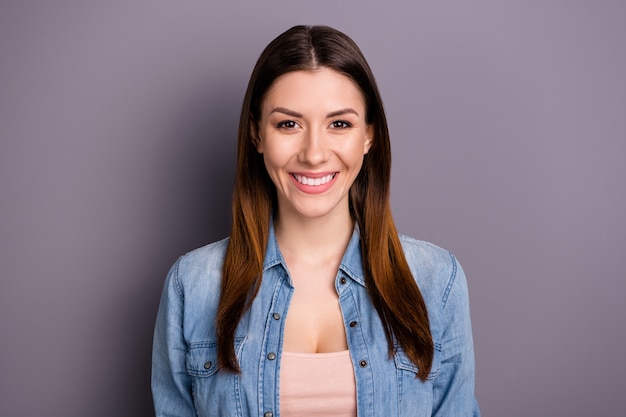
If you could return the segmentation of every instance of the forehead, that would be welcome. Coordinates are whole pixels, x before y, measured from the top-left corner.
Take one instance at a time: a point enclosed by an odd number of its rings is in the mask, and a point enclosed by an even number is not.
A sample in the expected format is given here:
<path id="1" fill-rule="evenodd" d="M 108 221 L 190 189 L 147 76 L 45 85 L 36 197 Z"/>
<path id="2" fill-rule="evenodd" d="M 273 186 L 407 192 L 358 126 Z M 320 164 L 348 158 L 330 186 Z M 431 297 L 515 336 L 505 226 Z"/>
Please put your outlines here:
<path id="1" fill-rule="evenodd" d="M 315 70 L 301 70 L 289 72 L 278 77 L 272 84 L 265 95 L 262 104 L 262 108 L 278 106 L 289 107 L 298 107 L 292 110 L 317 109 L 321 111 L 334 110 L 338 108 L 357 107 L 362 110 L 358 113 L 362 115 L 365 103 L 362 92 L 356 83 L 349 77 L 332 69 L 323 67 Z"/>

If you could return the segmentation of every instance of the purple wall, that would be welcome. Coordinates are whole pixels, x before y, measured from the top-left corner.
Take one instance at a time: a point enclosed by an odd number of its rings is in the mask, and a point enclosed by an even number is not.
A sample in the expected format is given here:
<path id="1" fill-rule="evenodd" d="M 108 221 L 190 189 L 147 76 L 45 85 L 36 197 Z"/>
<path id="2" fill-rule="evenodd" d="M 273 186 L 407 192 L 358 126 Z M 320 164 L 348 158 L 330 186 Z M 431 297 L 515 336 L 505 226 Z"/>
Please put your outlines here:
<path id="1" fill-rule="evenodd" d="M 332 1 L 214 2 L 65 2 L 0 2 L 0 345 L 0 416 L 98 417 L 151 415 L 149 361 L 153 321 L 165 272 L 179 254 L 227 234 L 238 113 L 248 75 L 264 44 L 295 23 L 326 23 L 349 33 L 364 50 L 380 83 L 390 122 L 394 152 L 393 207 L 400 231 L 448 247 L 459 256 L 469 277 L 477 357 L 477 393 L 485 416 L 618 415 L 623 409 L 626 340 L 625 273 L 620 264 L 626 236 L 626 47 L 626 3 L 618 1 L 458 1 L 437 3 Z"/>

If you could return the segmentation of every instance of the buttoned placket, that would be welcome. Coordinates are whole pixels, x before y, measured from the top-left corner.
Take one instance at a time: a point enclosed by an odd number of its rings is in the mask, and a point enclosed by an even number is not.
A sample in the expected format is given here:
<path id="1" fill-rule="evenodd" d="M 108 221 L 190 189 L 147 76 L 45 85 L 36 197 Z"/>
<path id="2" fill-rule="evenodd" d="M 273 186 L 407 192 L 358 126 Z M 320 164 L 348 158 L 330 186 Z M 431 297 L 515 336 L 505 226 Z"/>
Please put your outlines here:
<path id="1" fill-rule="evenodd" d="M 348 346 L 355 373 L 358 411 L 358 416 L 373 416 L 373 386 L 374 388 L 372 368 L 369 365 L 370 358 L 361 323 L 360 314 L 355 297 L 353 293 L 357 284 L 348 277 L 342 270 L 338 276 L 335 284 L 339 297 L 339 302 L 344 321 Z"/>
<path id="2" fill-rule="evenodd" d="M 289 283 L 288 275 L 285 268 L 281 265 L 276 265 L 271 270 L 266 270 L 265 274 L 275 274 L 276 281 L 271 303 L 267 315 L 259 367 L 259 396 L 261 417 L 271 417 L 279 415 L 278 411 L 278 398 L 280 363 L 280 356 L 282 352 L 282 336 L 284 329 L 284 320 L 286 316 L 293 290 Z"/>

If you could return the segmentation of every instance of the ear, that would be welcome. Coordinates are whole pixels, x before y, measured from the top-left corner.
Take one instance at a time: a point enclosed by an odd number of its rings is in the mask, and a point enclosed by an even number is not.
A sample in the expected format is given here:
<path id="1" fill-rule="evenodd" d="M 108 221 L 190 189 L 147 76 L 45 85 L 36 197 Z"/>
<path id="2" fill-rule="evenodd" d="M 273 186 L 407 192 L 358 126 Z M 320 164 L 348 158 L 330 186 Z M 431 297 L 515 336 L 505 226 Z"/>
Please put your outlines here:
<path id="1" fill-rule="evenodd" d="M 250 137 L 254 146 L 255 146 L 258 152 L 262 154 L 263 152 L 263 144 L 261 139 L 259 135 L 259 130 L 257 122 L 252 118 L 251 117 L 249 127 L 250 125 Z"/>
<path id="2" fill-rule="evenodd" d="M 369 124 L 367 128 L 364 144 L 364 154 L 368 153 L 371 147 L 373 140 L 374 132 L 374 128 L 373 124 Z"/>

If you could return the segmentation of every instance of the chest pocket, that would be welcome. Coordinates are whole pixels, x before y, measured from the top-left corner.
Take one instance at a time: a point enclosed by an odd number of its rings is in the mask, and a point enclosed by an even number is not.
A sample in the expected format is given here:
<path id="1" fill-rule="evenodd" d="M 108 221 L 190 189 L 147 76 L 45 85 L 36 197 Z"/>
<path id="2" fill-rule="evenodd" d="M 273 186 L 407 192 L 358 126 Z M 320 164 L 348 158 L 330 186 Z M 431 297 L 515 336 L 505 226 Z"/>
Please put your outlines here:
<path id="1" fill-rule="evenodd" d="M 395 345 L 396 353 L 394 356 L 395 365 L 400 375 L 401 371 L 406 372 L 410 374 L 419 381 L 417 376 L 419 369 L 409 358 L 399 345 Z M 442 352 L 441 344 L 434 342 L 434 354 L 432 366 L 427 378 L 427 380 L 434 380 L 439 375 L 441 366 L 441 350 Z"/>
<path id="2" fill-rule="evenodd" d="M 400 347 L 396 347 L 396 354 L 394 355 L 397 377 L 399 415 L 404 417 L 413 416 L 430 416 L 433 405 L 433 383 L 441 371 L 441 353 L 442 351 L 441 344 L 434 342 L 434 354 L 432 366 L 427 378 L 424 382 L 417 377 L 419 369 L 409 358 L 406 354 Z"/>
<path id="3" fill-rule="evenodd" d="M 195 408 L 198 416 L 215 415 L 216 410 L 225 410 L 219 415 L 230 416 L 243 416 L 240 391 L 239 376 L 231 373 L 218 372 L 217 357 L 217 342 L 197 342 L 190 345 L 186 355 L 186 370 L 191 379 L 192 394 Z M 245 337 L 235 339 L 235 350 L 236 356 L 240 360 Z"/>
<path id="4" fill-rule="evenodd" d="M 208 377 L 215 374 L 217 371 L 217 343 L 198 343 L 191 346 L 187 354 L 186 363 L 187 372 L 190 376 L 201 377 Z"/>
<path id="5" fill-rule="evenodd" d="M 197 377 L 209 377 L 213 375 L 217 372 L 217 342 L 197 342 L 191 344 L 186 355 L 186 368 L 189 375 Z M 241 350 L 245 339 L 243 336 L 235 339 L 234 347 L 237 358 L 240 359 Z"/>

